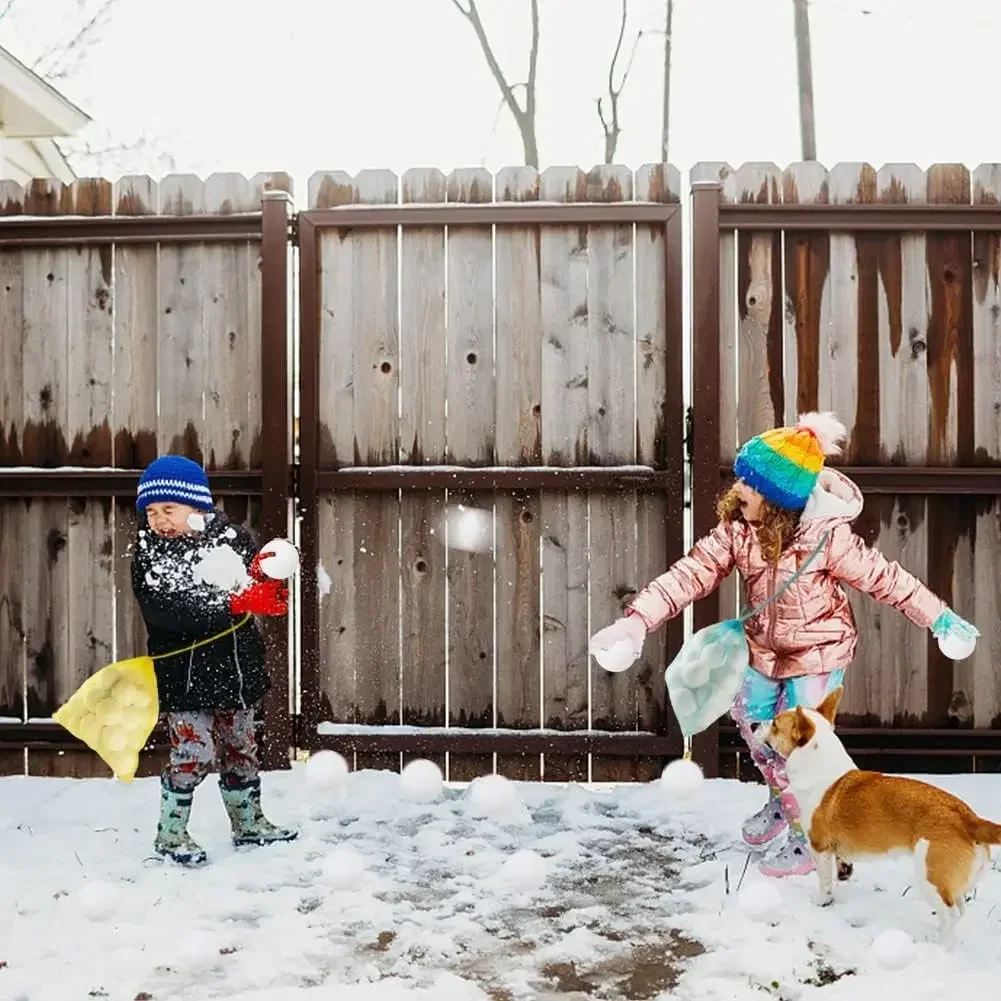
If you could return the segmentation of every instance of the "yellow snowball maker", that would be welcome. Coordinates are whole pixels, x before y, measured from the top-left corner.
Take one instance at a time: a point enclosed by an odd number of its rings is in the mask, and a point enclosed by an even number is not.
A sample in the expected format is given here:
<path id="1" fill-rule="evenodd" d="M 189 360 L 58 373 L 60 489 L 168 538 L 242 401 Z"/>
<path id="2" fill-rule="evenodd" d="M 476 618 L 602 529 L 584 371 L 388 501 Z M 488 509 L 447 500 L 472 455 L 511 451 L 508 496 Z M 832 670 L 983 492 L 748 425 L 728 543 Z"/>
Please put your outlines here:
<path id="1" fill-rule="evenodd" d="M 145 656 L 110 664 L 92 675 L 54 715 L 53 719 L 98 754 L 109 766 L 117 778 L 125 782 L 131 782 L 138 767 L 140 753 L 155 726 L 159 713 L 157 686 L 152 658 Z"/>

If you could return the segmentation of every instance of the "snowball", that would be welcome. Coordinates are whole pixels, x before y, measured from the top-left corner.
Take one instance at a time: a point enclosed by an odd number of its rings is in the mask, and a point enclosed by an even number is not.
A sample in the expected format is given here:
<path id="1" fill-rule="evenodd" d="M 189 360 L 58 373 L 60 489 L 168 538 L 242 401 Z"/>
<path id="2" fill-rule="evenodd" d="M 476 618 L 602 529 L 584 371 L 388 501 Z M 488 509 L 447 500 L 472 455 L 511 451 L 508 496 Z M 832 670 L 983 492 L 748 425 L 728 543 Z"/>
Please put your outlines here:
<path id="1" fill-rule="evenodd" d="M 636 656 L 632 641 L 628 639 L 620 639 L 609 647 L 596 649 L 592 652 L 600 666 L 609 672 L 616 673 L 626 670 L 635 662 Z"/>
<path id="2" fill-rule="evenodd" d="M 493 513 L 482 509 L 458 505 L 450 508 L 446 514 L 446 531 L 447 547 L 470 552 L 486 552 L 493 546 Z"/>
<path id="3" fill-rule="evenodd" d="M 119 752 L 125 750 L 128 744 L 128 735 L 117 723 L 116 724 L 104 727 L 101 737 L 102 742 L 107 749 L 112 752 Z"/>
<path id="4" fill-rule="evenodd" d="M 439 766 L 430 760 L 416 759 L 408 763 L 404 768 L 401 775 L 401 783 L 404 796 L 409 800 L 416 803 L 429 803 L 437 799 L 443 788 L 443 777 Z"/>
<path id="5" fill-rule="evenodd" d="M 263 572 L 273 579 L 280 580 L 286 580 L 292 577 L 299 571 L 300 565 L 299 553 L 294 545 L 286 539 L 276 538 L 262 547 L 260 565 Z"/>
<path id="6" fill-rule="evenodd" d="M 876 937 L 871 946 L 871 952 L 876 961 L 885 969 L 893 971 L 898 971 L 909 965 L 916 958 L 917 952 L 915 944 L 910 935 L 904 931 L 896 929 L 888 929 Z"/>
<path id="7" fill-rule="evenodd" d="M 674 708 L 677 715 L 683 717 L 689 716 L 695 713 L 698 707 L 695 694 L 690 690 L 683 688 L 678 688 L 672 693 L 671 700 Z"/>
<path id="8" fill-rule="evenodd" d="M 958 661 L 966 659 L 974 652 L 977 641 L 975 637 L 968 639 L 953 635 L 946 635 L 938 639 L 938 644 L 941 651 L 949 660 Z"/>
<path id="9" fill-rule="evenodd" d="M 334 889 L 346 890 L 356 887 L 364 877 L 367 867 L 365 858 L 362 854 L 352 847 L 345 845 L 333 849 L 325 858 L 322 865 L 322 877 L 326 884 Z"/>
<path id="10" fill-rule="evenodd" d="M 193 567 L 192 574 L 196 581 L 210 585 L 224 591 L 232 591 L 246 586 L 251 582 L 241 556 L 228 545 L 220 545 L 205 552 Z"/>
<path id="11" fill-rule="evenodd" d="M 663 770 L 660 781 L 662 789 L 674 796 L 687 797 L 694 793 L 700 786 L 704 778 L 701 768 L 693 761 L 686 759 L 676 759 L 668 764 Z"/>
<path id="12" fill-rule="evenodd" d="M 90 921 L 99 922 L 108 920 L 114 913 L 118 905 L 118 893 L 115 887 L 107 883 L 99 881 L 87 881 L 76 895 L 77 904 L 82 914 Z"/>
<path id="13" fill-rule="evenodd" d="M 179 961 L 186 972 L 201 973 L 209 971 L 218 966 L 221 960 L 221 955 L 219 949 L 213 942 L 210 937 L 204 934 L 190 934 L 181 941 L 179 948 Z"/>
<path id="14" fill-rule="evenodd" d="M 507 888 L 516 892 L 532 892 L 541 889 L 549 876 L 549 864 L 545 858 L 532 850 L 520 850 L 508 857 L 504 862 L 498 874 L 498 880 Z"/>
<path id="15" fill-rule="evenodd" d="M 493 774 L 477 777 L 468 788 L 468 798 L 474 816 L 483 817 L 496 820 L 506 819 L 521 812 L 523 806 L 515 786 L 504 776 Z"/>
<path id="16" fill-rule="evenodd" d="M 329 750 L 322 750 L 310 755 L 305 766 L 305 776 L 308 784 L 315 790 L 329 792 L 341 786 L 348 775 L 349 769 L 346 759 L 337 752 Z"/>
<path id="17" fill-rule="evenodd" d="M 771 882 L 760 881 L 749 884 L 740 891 L 737 897 L 737 902 L 740 909 L 746 916 L 757 921 L 768 921 L 777 916 L 782 905 L 782 900 L 778 888 Z"/>
<path id="18" fill-rule="evenodd" d="M 689 661 L 685 661 L 682 666 L 681 675 L 684 682 L 688 687 L 693 689 L 703 686 L 708 682 L 712 667 L 714 662 L 705 656 L 705 650 L 701 655 Z"/>
<path id="19" fill-rule="evenodd" d="M 188 526 L 192 531 L 200 533 L 204 531 L 206 524 L 204 515 L 198 512 L 192 512 L 187 517 L 186 521 Z"/>

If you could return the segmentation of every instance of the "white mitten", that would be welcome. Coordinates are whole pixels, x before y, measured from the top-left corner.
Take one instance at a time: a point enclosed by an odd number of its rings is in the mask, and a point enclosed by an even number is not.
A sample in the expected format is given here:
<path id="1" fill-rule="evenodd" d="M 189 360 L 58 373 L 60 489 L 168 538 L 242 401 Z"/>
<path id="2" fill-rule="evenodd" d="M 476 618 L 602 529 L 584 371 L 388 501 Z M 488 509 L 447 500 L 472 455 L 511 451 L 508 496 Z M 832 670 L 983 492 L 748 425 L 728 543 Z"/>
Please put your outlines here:
<path id="1" fill-rule="evenodd" d="M 641 654 L 647 633 L 646 627 L 639 615 L 621 617 L 608 626 L 598 631 L 591 639 L 589 646 L 590 652 L 605 670 L 615 673 L 623 671 L 630 667 Z"/>

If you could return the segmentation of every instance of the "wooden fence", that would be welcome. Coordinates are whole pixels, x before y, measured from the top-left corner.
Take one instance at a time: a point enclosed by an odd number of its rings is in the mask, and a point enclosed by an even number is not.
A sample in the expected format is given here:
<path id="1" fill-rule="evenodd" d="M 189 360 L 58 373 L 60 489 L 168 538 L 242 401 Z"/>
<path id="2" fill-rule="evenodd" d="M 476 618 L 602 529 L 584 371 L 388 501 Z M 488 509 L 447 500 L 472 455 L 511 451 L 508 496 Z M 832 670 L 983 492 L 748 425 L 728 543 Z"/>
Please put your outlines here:
<path id="1" fill-rule="evenodd" d="M 937 164 L 925 172 L 913 165 L 840 164 L 828 171 L 814 162 L 779 169 L 771 164 L 748 164 L 736 170 L 722 164 L 698 164 L 692 182 L 716 182 L 705 191 L 693 280 L 718 290 L 718 301 L 702 307 L 716 314 L 706 326 L 695 311 L 697 367 L 700 337 L 718 337 L 718 362 L 702 349 L 700 381 L 718 364 L 718 425 L 705 434 L 698 464 L 715 483 L 712 466 L 728 467 L 740 442 L 776 423 L 790 423 L 800 411 L 835 409 L 852 432 L 842 463 L 853 469 L 867 496 L 858 529 L 865 540 L 907 567 L 983 631 L 984 637 L 974 657 L 956 664 L 944 658 L 931 636 L 867 597 L 850 592 L 861 636 L 857 661 L 849 672 L 842 710 L 844 725 L 870 752 L 976 757 L 979 735 L 995 748 L 1001 720 L 999 597 L 1001 549 L 998 496 L 1001 486 L 1001 290 L 998 277 L 1001 260 L 1001 166 Z M 736 608 L 737 586 L 731 581 L 720 595 L 721 610 Z M 696 517 L 706 524 L 709 487 Z M 695 400 L 697 448 L 700 399 Z"/>
<path id="2" fill-rule="evenodd" d="M 633 171 L 622 167 L 483 170 L 321 173 L 311 178 L 307 209 L 289 219 L 284 175 L 142 178 L 0 186 L 0 773 L 108 774 L 49 720 L 53 709 L 96 667 L 144 648 L 127 572 L 137 473 L 155 454 L 178 450 L 205 462 L 223 507 L 264 538 L 288 532 L 290 501 L 299 505 L 304 564 L 296 623 L 302 671 L 292 671 L 284 634 L 268 625 L 274 688 L 266 707 L 266 764 L 283 766 L 290 747 L 339 747 L 363 766 L 396 767 L 417 753 L 446 761 L 453 779 L 493 769 L 522 778 L 648 779 L 681 744 L 664 695 L 663 666 L 682 638 L 680 621 L 656 636 L 631 672 L 608 676 L 587 658 L 587 637 L 682 551 L 684 414 L 680 174 L 656 164 Z M 843 732 L 855 754 L 884 767 L 984 767 L 1001 758 L 1001 683 L 997 682 L 1001 479 L 1001 167 L 836 165 L 699 165 L 692 171 L 692 502 L 695 533 L 706 531 L 738 442 L 807 408 L 834 408 L 852 431 L 843 464 L 867 494 L 861 534 L 923 578 L 985 633 L 975 657 L 955 665 L 897 613 L 852 596 L 863 638 L 848 681 Z M 488 511 L 496 542 L 488 553 L 462 553 L 441 544 L 446 507 L 462 503 Z M 724 725 L 696 743 L 705 768 L 739 769 L 733 729 Z M 697 627 L 737 608 L 736 583 L 694 609 Z M 298 340 L 289 321 L 289 249 L 299 251 Z M 291 447 L 292 373 L 301 394 L 298 452 Z"/>

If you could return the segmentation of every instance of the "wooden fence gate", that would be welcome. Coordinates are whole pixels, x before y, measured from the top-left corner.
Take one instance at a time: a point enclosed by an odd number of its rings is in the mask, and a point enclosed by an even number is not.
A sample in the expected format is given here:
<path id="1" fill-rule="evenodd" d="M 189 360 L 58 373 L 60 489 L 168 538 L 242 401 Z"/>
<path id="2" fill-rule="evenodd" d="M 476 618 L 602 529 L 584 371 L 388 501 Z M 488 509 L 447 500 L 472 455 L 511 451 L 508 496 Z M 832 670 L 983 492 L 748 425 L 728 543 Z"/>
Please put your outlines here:
<path id="1" fill-rule="evenodd" d="M 494 769 L 525 779 L 649 779 L 682 744 L 668 722 L 663 675 L 666 651 L 679 645 L 679 624 L 657 636 L 631 672 L 612 676 L 593 665 L 586 650 L 589 631 L 614 619 L 629 595 L 681 554 L 683 507 L 681 224 L 678 172 L 658 164 L 633 171 L 613 165 L 585 173 L 574 168 L 486 170 L 383 172 L 314 175 L 307 210 L 297 217 L 300 254 L 301 498 L 303 521 L 301 744 L 353 753 L 359 766 L 399 767 L 401 756 L 424 755 L 446 762 L 450 778 L 463 780 Z M 485 553 L 445 547 L 443 515 L 454 504 L 486 510 L 495 536 Z"/>

